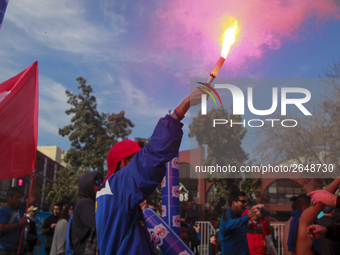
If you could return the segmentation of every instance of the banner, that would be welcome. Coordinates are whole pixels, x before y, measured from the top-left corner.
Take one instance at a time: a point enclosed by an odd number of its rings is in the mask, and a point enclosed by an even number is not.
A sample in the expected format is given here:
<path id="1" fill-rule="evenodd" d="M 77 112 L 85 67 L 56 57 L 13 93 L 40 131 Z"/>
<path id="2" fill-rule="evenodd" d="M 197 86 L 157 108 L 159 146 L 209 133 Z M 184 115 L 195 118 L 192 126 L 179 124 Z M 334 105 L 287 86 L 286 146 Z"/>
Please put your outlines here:
<path id="1" fill-rule="evenodd" d="M 45 235 L 40 235 L 39 232 L 42 225 L 46 218 L 52 215 L 54 213 L 48 212 L 40 212 L 38 211 L 36 215 L 36 228 L 38 236 L 38 238 L 41 242 L 41 244 L 40 246 L 36 246 L 34 250 L 34 254 L 45 255 L 45 245 L 44 247 L 45 241 Z"/>
<path id="2" fill-rule="evenodd" d="M 24 176 L 29 174 L 33 171 L 35 167 L 37 144 L 38 120 L 38 62 L 35 62 L 23 72 L 8 80 L 0 84 L 0 160 L 0 180 L 15 178 Z"/>
<path id="3" fill-rule="evenodd" d="M 180 234 L 178 235 L 151 209 L 145 209 L 143 211 L 148 229 L 150 233 L 152 240 L 162 251 L 164 255 L 195 255 L 184 242 L 180 239 Z"/>
<path id="4" fill-rule="evenodd" d="M 8 2 L 8 0 L 0 0 L 0 29 L 1 31 L 1 27 L 3 22 L 4 17 Z"/>
<path id="5" fill-rule="evenodd" d="M 167 169 L 166 174 L 162 181 L 161 185 L 162 189 L 162 218 L 171 229 L 178 235 L 180 235 L 180 218 L 179 187 L 179 158 L 177 153 L 177 156 L 171 160 L 173 161 L 167 163 Z"/>

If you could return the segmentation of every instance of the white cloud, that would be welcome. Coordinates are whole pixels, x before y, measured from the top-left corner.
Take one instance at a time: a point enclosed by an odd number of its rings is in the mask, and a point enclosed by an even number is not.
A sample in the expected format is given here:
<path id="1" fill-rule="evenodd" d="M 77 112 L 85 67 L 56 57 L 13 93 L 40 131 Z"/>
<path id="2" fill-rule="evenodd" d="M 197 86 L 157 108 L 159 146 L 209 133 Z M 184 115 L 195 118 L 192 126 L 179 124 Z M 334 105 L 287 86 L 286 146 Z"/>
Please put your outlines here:
<path id="1" fill-rule="evenodd" d="M 123 31 L 120 26 L 107 28 L 101 24 L 94 23 L 95 18 L 91 12 L 82 1 L 71 1 L 63 0 L 53 1 L 31 0 L 23 0 L 21 1 L 14 1 L 10 2 L 6 15 L 6 21 L 11 22 L 18 28 L 25 32 L 20 36 L 26 39 L 19 41 L 25 51 L 28 43 L 31 47 L 31 51 L 38 51 L 37 43 L 45 47 L 55 50 L 91 56 L 105 55 L 104 53 L 107 48 L 114 43 L 115 39 Z M 21 46 L 16 49 L 20 50 Z M 119 17 L 120 21 L 123 18 Z"/>
<path id="2" fill-rule="evenodd" d="M 47 133 L 54 136 L 59 137 L 58 133 L 58 129 L 70 123 L 70 119 L 71 117 L 65 114 L 65 111 L 71 107 L 67 103 L 67 99 L 65 92 L 66 88 L 62 85 L 58 83 L 47 77 L 41 76 L 39 78 L 39 133 Z"/>
<path id="3" fill-rule="evenodd" d="M 129 80 L 126 78 L 120 78 L 121 86 L 122 90 L 124 94 L 121 98 L 120 104 L 123 108 L 132 113 L 136 116 L 141 117 L 146 117 L 150 118 L 153 117 L 158 118 L 166 114 L 168 110 L 164 108 L 158 106 L 153 98 L 145 93 L 142 89 L 135 85 Z"/>

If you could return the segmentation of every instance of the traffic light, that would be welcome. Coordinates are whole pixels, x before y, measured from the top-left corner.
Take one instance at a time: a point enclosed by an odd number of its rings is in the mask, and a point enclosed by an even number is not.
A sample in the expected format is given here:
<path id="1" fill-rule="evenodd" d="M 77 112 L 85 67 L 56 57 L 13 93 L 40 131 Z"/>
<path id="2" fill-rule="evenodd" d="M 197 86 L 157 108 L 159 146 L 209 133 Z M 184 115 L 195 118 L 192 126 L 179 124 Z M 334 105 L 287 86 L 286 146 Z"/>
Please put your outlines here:
<path id="1" fill-rule="evenodd" d="M 24 182 L 22 178 L 20 178 L 19 180 L 18 178 L 17 185 L 17 186 L 22 187 L 23 186 L 23 182 Z"/>

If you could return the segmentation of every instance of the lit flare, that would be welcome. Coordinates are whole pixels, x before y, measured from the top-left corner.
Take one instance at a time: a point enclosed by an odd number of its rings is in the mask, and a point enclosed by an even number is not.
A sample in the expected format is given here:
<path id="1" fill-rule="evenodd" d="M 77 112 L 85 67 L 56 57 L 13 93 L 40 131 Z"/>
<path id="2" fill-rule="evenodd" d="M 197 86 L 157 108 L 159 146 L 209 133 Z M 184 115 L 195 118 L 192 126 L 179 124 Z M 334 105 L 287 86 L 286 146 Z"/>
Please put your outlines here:
<path id="1" fill-rule="evenodd" d="M 210 86 L 220 70 L 230 50 L 231 45 L 234 44 L 234 43 L 236 39 L 235 39 L 237 28 L 237 22 L 235 22 L 235 24 L 233 28 L 229 28 L 225 31 L 222 45 L 221 56 L 210 75 L 207 82 L 206 81 L 206 85 Z"/>
<path id="2" fill-rule="evenodd" d="M 222 45 L 221 56 L 224 58 L 226 58 L 230 50 L 231 45 L 235 43 L 235 38 L 237 27 L 237 22 L 235 22 L 235 24 L 233 28 L 230 28 L 225 31 L 224 35 L 224 39 Z"/>

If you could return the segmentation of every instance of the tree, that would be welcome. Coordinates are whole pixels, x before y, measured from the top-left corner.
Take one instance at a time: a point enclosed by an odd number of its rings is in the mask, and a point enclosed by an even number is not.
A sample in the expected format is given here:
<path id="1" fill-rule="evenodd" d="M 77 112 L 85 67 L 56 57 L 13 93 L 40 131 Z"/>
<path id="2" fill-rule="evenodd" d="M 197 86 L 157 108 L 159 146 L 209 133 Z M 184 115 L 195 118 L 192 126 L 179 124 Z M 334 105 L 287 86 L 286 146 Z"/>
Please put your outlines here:
<path id="1" fill-rule="evenodd" d="M 272 164 L 283 164 L 288 165 L 295 163 L 302 166 L 307 169 L 310 166 L 319 164 L 328 166 L 333 165 L 334 172 L 310 172 L 304 171 L 299 177 L 312 177 L 315 181 L 315 187 L 322 187 L 329 183 L 328 178 L 334 178 L 339 175 L 339 162 L 338 157 L 340 150 L 340 139 L 339 135 L 340 131 L 340 85 L 339 81 L 340 75 L 340 63 L 334 63 L 332 67 L 325 70 L 326 77 L 331 79 L 322 79 L 324 94 L 318 95 L 319 102 L 314 100 L 313 111 L 312 117 L 293 116 L 298 121 L 299 126 L 295 128 L 287 128 L 280 126 L 273 128 L 270 126 L 265 126 L 258 130 L 257 137 L 261 141 L 256 149 L 259 158 Z M 309 182 L 311 178 L 306 178 L 305 181 Z M 294 173 L 291 177 L 298 177 Z M 325 82 L 329 85 L 327 88 Z M 287 117 L 292 119 L 292 116 Z"/>
<path id="2" fill-rule="evenodd" d="M 229 114 L 227 109 L 221 107 L 217 109 L 214 108 L 205 115 L 198 114 L 198 115 L 189 126 L 190 132 L 189 137 L 195 137 L 200 147 L 201 146 L 207 146 L 207 158 L 202 160 L 205 166 L 234 166 L 239 170 L 241 165 L 245 165 L 249 164 L 248 159 L 248 154 L 242 149 L 241 144 L 242 140 L 247 132 L 246 128 L 241 125 L 217 125 L 213 128 L 212 125 L 214 119 L 222 119 L 233 120 L 233 122 L 242 122 L 241 116 L 237 115 Z M 238 173 L 224 173 L 220 174 L 208 174 L 206 181 L 215 183 L 215 187 L 217 190 L 216 194 L 210 198 L 209 203 L 214 207 L 214 211 L 220 215 L 228 208 L 227 202 L 230 192 L 234 190 L 241 190 L 247 192 L 249 201 L 247 202 L 254 202 L 254 198 L 253 194 L 258 194 L 261 189 L 262 180 L 260 179 L 245 178 L 245 176 Z"/>
<path id="3" fill-rule="evenodd" d="M 66 111 L 66 115 L 73 115 L 71 119 L 71 124 L 59 129 L 59 133 L 62 137 L 67 136 L 71 142 L 71 147 L 65 158 L 65 162 L 70 163 L 72 170 L 84 169 L 86 171 L 97 171 L 105 175 L 106 171 L 105 164 L 107 155 L 111 146 L 119 141 L 127 138 L 131 133 L 131 128 L 135 126 L 129 119 L 125 118 L 124 110 L 117 114 L 99 113 L 97 109 L 96 99 L 93 93 L 93 88 L 85 83 L 87 82 L 84 78 L 80 77 L 76 79 L 81 84 L 77 87 L 82 91 L 79 95 L 66 90 L 66 94 L 68 98 L 68 102 L 72 107 Z"/>
<path id="4" fill-rule="evenodd" d="M 76 171 L 72 171 L 66 168 L 61 168 L 57 173 L 57 177 L 55 182 L 53 185 L 47 184 L 44 190 L 47 194 L 46 199 L 46 203 L 50 205 L 50 211 L 54 210 L 53 209 L 53 204 L 57 202 L 66 201 L 71 201 L 76 202 L 78 199 L 78 186 L 79 176 L 84 172 L 80 170 Z"/>
<path id="5" fill-rule="evenodd" d="M 82 93 L 76 94 L 66 90 L 66 94 L 68 98 L 68 102 L 72 107 L 64 112 L 68 115 L 72 115 L 71 124 L 59 129 L 59 135 L 68 137 L 71 143 L 71 147 L 64 159 L 71 167 L 63 169 L 58 172 L 56 181 L 53 186 L 49 185 L 43 190 L 47 193 L 47 202 L 52 203 L 64 200 L 73 197 L 77 198 L 78 194 L 78 187 L 79 177 L 84 173 L 91 171 L 97 171 L 101 173 L 105 176 L 107 172 L 106 163 L 107 154 L 112 146 L 119 141 L 128 138 L 134 125 L 129 119 L 125 118 L 125 112 L 122 111 L 117 114 L 113 113 L 100 113 L 97 109 L 96 99 L 94 95 L 91 85 L 86 85 L 87 81 L 81 77 L 76 79 L 79 83 L 78 89 L 80 89 Z"/>
<path id="6" fill-rule="evenodd" d="M 325 129 L 326 137 L 326 141 L 329 148 L 329 156 L 330 160 L 336 164 L 336 168 L 339 169 L 340 165 L 338 160 L 340 151 L 340 136 L 339 138 L 340 130 L 340 61 L 337 63 L 334 61 L 333 65 L 325 70 L 326 77 L 331 79 L 326 81 L 330 87 L 327 94 L 327 99 L 323 102 L 322 107 L 323 111 L 326 116 L 327 120 L 327 125 Z"/>

